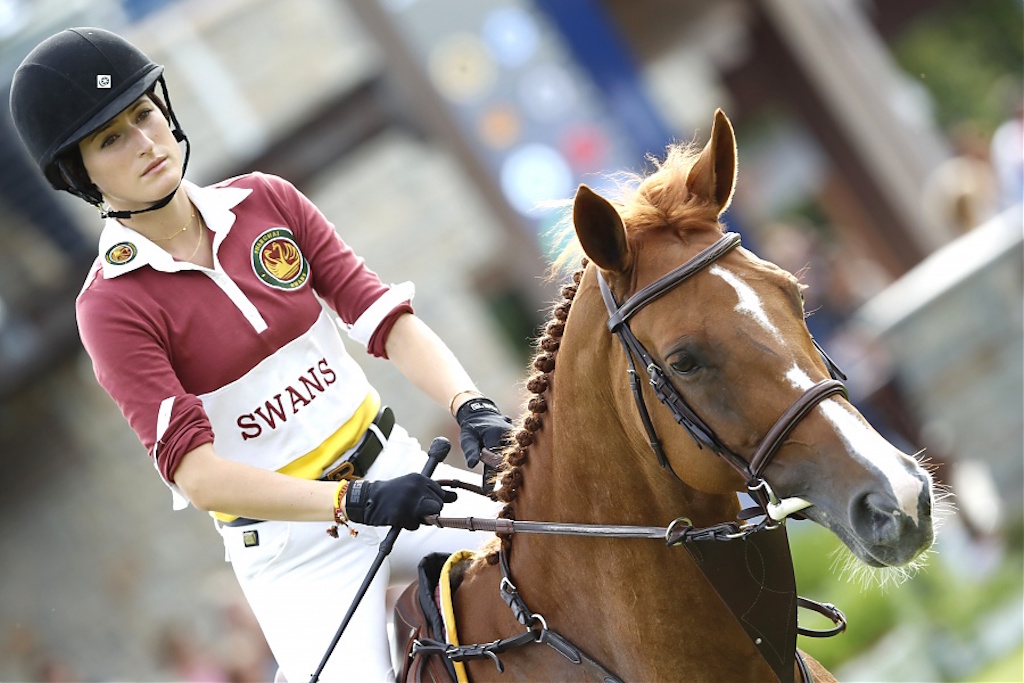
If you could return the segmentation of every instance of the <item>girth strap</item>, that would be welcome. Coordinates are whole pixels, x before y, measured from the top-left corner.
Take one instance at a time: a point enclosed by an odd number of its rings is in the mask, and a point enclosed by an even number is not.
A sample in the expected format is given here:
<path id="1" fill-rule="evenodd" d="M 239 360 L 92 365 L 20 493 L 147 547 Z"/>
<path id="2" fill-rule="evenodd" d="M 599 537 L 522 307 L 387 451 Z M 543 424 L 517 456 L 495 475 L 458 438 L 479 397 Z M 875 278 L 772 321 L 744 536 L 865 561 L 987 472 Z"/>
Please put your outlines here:
<path id="1" fill-rule="evenodd" d="M 800 651 L 797 649 L 796 656 L 796 660 L 801 677 L 802 683 L 814 683 L 814 679 Z"/>
<path id="2" fill-rule="evenodd" d="M 503 577 L 499 588 L 502 599 L 512 611 L 518 622 L 526 626 L 526 631 L 515 636 L 482 644 L 456 645 L 424 637 L 413 642 L 411 656 L 426 656 L 437 655 L 459 662 L 474 659 L 490 659 L 500 673 L 504 673 L 504 666 L 498 655 L 512 649 L 534 643 L 547 645 L 573 664 L 581 666 L 591 677 L 604 683 L 623 683 L 618 677 L 562 635 L 548 628 L 546 622 L 542 616 L 530 610 L 512 582 L 507 553 L 504 549 L 498 554 Z"/>
<path id="3" fill-rule="evenodd" d="M 562 635 L 548 628 L 546 622 L 542 616 L 534 612 L 528 607 L 511 580 L 511 572 L 507 550 L 503 547 L 499 553 L 499 562 L 503 576 L 499 589 L 503 601 L 509 606 L 517 620 L 529 629 L 528 633 L 538 634 L 534 642 L 546 644 L 574 664 L 583 666 L 596 678 L 606 683 L 622 683 L 619 678 Z M 533 628 L 539 624 L 539 630 Z"/>

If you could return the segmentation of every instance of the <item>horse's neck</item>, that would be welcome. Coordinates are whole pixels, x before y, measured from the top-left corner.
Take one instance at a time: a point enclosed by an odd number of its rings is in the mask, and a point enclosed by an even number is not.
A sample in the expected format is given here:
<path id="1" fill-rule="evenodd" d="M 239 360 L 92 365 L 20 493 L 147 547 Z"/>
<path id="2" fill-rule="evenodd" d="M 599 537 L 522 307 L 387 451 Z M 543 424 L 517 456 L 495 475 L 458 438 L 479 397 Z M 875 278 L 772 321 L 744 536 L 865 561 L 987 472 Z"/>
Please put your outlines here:
<path id="1" fill-rule="evenodd" d="M 710 645 L 739 654 L 752 648 L 685 550 L 653 540 L 533 536 L 522 534 L 513 538 L 511 558 L 514 583 L 519 585 L 531 608 L 544 616 L 550 626 L 577 643 L 625 679 L 649 679 L 680 674 L 685 666 L 693 666 Z M 606 332 L 586 338 L 564 337 L 546 397 L 549 407 L 523 466 L 522 484 L 513 505 L 516 519 L 530 520 L 667 526 L 676 517 L 689 516 L 698 525 L 731 519 L 737 508 L 735 496 L 711 496 L 698 493 L 661 468 L 637 424 L 624 366 L 608 368 L 610 358 L 622 358 L 615 339 Z M 751 664 L 742 664 L 739 675 L 747 677 L 761 666 L 755 653 Z M 654 659 L 636 658 L 634 653 L 653 647 L 662 655 Z"/>
<path id="2" fill-rule="evenodd" d="M 667 547 L 661 540 L 547 536 L 520 534 L 513 537 L 510 551 L 512 578 L 532 610 L 542 615 L 549 625 L 624 680 L 770 680 L 773 675 L 685 549 Z M 598 437 L 588 441 L 559 440 L 557 432 L 564 416 L 555 411 L 550 428 L 539 431 L 526 465 L 515 511 L 516 519 L 665 526 L 679 516 L 718 521 L 730 518 L 736 504 L 721 497 L 704 497 L 663 475 L 658 466 L 636 467 L 637 454 L 625 449 L 627 441 L 613 434 L 619 426 L 597 422 L 586 425 Z M 586 465 L 569 468 L 554 465 L 570 452 Z M 653 452 L 641 454 L 654 462 Z"/>

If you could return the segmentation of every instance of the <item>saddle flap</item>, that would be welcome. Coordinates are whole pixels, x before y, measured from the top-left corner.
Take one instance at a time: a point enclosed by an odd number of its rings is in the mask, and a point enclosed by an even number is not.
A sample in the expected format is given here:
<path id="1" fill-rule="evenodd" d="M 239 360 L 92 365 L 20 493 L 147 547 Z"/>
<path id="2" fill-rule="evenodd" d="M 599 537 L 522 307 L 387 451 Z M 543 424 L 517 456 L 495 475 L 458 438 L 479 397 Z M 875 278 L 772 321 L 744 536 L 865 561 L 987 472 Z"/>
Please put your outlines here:
<path id="1" fill-rule="evenodd" d="M 435 553 L 425 557 L 418 566 L 418 579 L 407 587 L 401 594 L 394 607 L 395 640 L 393 645 L 397 661 L 401 662 L 398 680 L 407 683 L 456 683 L 457 679 L 453 664 L 441 654 L 413 655 L 413 643 L 418 640 L 429 640 L 444 643 L 446 639 L 444 621 L 434 597 L 437 591 L 442 570 L 449 556 L 443 553 Z"/>

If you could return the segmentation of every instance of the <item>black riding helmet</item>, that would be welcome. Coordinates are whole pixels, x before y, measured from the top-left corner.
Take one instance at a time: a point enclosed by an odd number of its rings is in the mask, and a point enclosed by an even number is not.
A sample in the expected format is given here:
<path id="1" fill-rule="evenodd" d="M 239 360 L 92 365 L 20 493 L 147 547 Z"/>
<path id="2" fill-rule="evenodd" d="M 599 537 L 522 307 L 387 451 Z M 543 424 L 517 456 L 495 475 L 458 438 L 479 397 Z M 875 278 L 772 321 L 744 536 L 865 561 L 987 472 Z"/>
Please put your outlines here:
<path id="1" fill-rule="evenodd" d="M 120 36 L 100 28 L 69 28 L 48 38 L 31 51 L 15 72 L 11 88 L 10 103 L 13 120 L 21 140 L 48 181 L 55 189 L 67 191 L 97 206 L 103 201 L 95 187 L 76 178 L 77 174 L 65 167 L 62 157 L 83 139 L 122 112 L 141 96 L 155 91 L 156 84 L 160 84 L 175 138 L 186 145 L 182 172 L 188 163 L 189 143 L 171 109 L 162 67 Z M 103 215 L 117 218 L 127 218 L 134 214 L 155 210 L 167 205 L 178 187 L 169 194 L 143 211 L 111 211 Z"/>

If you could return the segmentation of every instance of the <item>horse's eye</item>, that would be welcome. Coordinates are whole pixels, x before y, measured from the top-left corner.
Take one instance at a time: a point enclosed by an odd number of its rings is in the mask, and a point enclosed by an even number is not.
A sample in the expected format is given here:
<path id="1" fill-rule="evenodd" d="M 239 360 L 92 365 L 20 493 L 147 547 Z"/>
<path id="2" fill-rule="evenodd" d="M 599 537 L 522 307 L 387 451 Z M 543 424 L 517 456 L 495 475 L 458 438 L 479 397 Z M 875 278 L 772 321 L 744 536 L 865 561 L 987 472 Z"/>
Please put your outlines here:
<path id="1" fill-rule="evenodd" d="M 678 374 L 683 375 L 690 375 L 699 369 L 699 365 L 694 357 L 686 353 L 678 353 L 669 359 L 669 365 L 672 370 Z"/>

